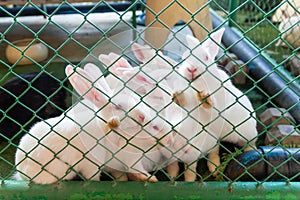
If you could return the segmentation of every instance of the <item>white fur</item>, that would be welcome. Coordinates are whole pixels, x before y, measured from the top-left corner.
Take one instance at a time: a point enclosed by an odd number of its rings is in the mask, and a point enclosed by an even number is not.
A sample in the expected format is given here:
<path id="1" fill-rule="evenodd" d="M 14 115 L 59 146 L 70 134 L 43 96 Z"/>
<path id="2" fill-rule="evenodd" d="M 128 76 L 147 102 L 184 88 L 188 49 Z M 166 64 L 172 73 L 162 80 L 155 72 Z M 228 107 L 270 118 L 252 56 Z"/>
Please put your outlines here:
<path id="1" fill-rule="evenodd" d="M 158 148 L 156 139 L 161 137 L 170 132 L 171 128 L 162 123 L 160 119 L 155 117 L 154 113 L 144 103 L 140 101 L 140 97 L 128 88 L 123 87 L 120 91 L 115 89 L 110 91 L 110 101 L 117 105 L 121 105 L 121 108 L 117 109 L 114 113 L 110 113 L 104 109 L 100 113 L 107 118 L 117 115 L 121 123 L 119 127 L 106 134 L 107 142 L 104 144 L 108 151 L 104 164 L 109 167 L 104 169 L 116 175 L 115 171 L 120 172 L 129 172 L 132 179 L 139 181 L 145 181 L 156 182 L 157 180 L 155 176 L 151 176 L 148 172 L 153 170 L 158 167 L 161 159 L 161 155 L 157 149 Z M 91 75 L 98 74 L 94 72 L 99 69 L 95 66 L 85 66 L 85 68 Z M 104 84 L 102 78 L 102 82 L 98 84 L 107 89 L 105 91 L 111 90 L 109 84 Z M 90 77 L 91 82 L 97 83 L 98 76 Z M 103 105 L 94 101 L 94 104 L 100 107 Z M 98 98 L 93 98 L 90 100 L 94 100 Z M 168 140 L 164 141 L 168 144 Z M 97 87 L 97 84 L 93 85 Z"/>
<path id="2" fill-rule="evenodd" d="M 191 87 L 184 91 L 190 101 L 186 107 L 188 111 L 191 110 L 198 106 L 199 102 L 195 104 L 196 90 L 200 91 L 204 91 L 209 95 L 213 102 L 213 107 L 208 109 L 206 108 L 199 108 L 201 115 L 205 115 L 205 110 L 211 114 L 207 122 L 211 122 L 208 128 L 209 132 L 217 136 L 219 131 L 220 135 L 220 140 L 226 141 L 243 146 L 248 150 L 251 148 L 255 148 L 255 144 L 257 135 L 255 113 L 250 101 L 245 95 L 232 84 L 227 74 L 216 66 L 214 59 L 218 51 L 224 29 L 220 29 L 220 30 L 211 34 L 211 39 L 207 39 L 201 46 L 197 39 L 191 36 L 187 36 L 187 39 L 189 48 L 193 49 L 190 55 L 190 51 L 184 53 L 185 60 L 179 68 L 179 72 L 185 77 L 192 82 Z M 216 168 L 220 163 L 220 159 L 218 153 L 219 147 L 216 145 L 208 157 L 213 161 L 208 163 L 209 169 L 216 174 Z M 206 122 L 205 119 L 200 119 L 199 122 Z M 249 143 L 249 149 L 247 147 Z M 190 88 L 195 88 L 195 90 Z"/>
<path id="3" fill-rule="evenodd" d="M 220 43 L 222 30 L 211 35 L 212 40 L 208 40 L 198 47 L 199 41 L 195 38 L 191 36 L 187 37 L 188 46 L 192 51 L 192 56 L 189 51 L 185 52 L 183 56 L 184 61 L 177 70 L 174 66 L 178 65 L 176 62 L 169 59 L 165 59 L 161 52 L 156 52 L 152 49 L 146 46 L 141 46 L 137 44 L 133 44 L 133 51 L 142 65 L 138 67 L 132 67 L 125 59 L 118 56 L 110 66 L 110 70 L 118 79 L 123 80 L 126 86 L 141 95 L 148 105 L 153 106 L 157 112 L 165 118 L 166 123 L 172 124 L 175 132 L 167 136 L 171 138 L 168 142 L 173 141 L 169 148 L 162 148 L 161 151 L 170 161 L 168 169 L 170 176 L 175 177 L 178 173 L 178 167 L 175 161 L 172 165 L 171 161 L 181 160 L 186 163 L 187 170 L 185 176 L 185 181 L 194 181 L 196 177 L 196 171 L 197 161 L 199 157 L 211 151 L 209 156 L 212 162 L 208 164 L 210 171 L 214 172 L 216 168 L 220 163 L 220 159 L 218 154 L 219 146 L 216 144 L 218 139 L 235 143 L 245 147 L 249 140 L 250 148 L 255 148 L 256 135 L 257 137 L 255 114 L 249 99 L 231 83 L 226 73 L 219 69 L 214 63 L 214 58 L 219 48 L 217 44 Z M 213 103 L 213 108 L 207 109 L 200 105 L 196 95 L 198 91 L 203 91 L 210 95 Z M 176 90 L 183 91 L 186 101 L 184 109 L 172 102 L 171 94 Z M 166 74 L 170 76 L 166 79 L 164 78 Z M 178 71 L 182 76 L 176 75 Z"/>
<path id="4" fill-rule="evenodd" d="M 189 81 L 183 83 L 181 78 L 175 78 L 177 85 L 167 84 L 173 88 L 184 92 L 185 98 L 188 102 L 184 107 L 195 119 L 197 119 L 207 132 L 213 144 L 215 142 L 212 138 L 216 137 L 222 140 L 234 143 L 244 147 L 249 140 L 250 142 L 250 147 L 244 149 L 248 150 L 255 147 L 255 143 L 257 135 L 255 114 L 250 101 L 245 95 L 232 84 L 228 75 L 214 64 L 214 59 L 219 48 L 218 45 L 221 42 L 222 30 L 212 34 L 210 39 L 206 41 L 203 45 L 197 47 L 199 41 L 195 38 L 191 36 L 187 36 L 187 41 L 189 48 L 193 50 L 191 56 L 189 51 L 185 52 L 183 56 L 185 60 L 179 67 L 178 72 L 188 80 L 193 80 L 198 76 L 201 76 L 194 81 L 190 88 Z M 168 63 L 160 56 L 156 55 L 154 50 L 149 50 L 150 47 L 138 47 L 143 50 L 134 51 L 138 59 L 143 63 L 148 62 L 148 66 L 153 63 L 164 63 L 165 69 L 169 69 Z M 199 102 L 196 96 L 196 91 L 204 91 L 211 95 L 210 97 L 214 103 L 214 107 L 210 109 L 199 107 Z M 216 144 L 209 155 L 211 162 L 208 162 L 209 169 L 212 173 L 220 163 L 219 150 L 219 146 Z M 188 69 L 192 70 L 196 69 L 196 74 L 191 73 Z M 235 126 L 237 127 L 236 132 L 232 132 Z M 148 75 L 157 73 L 149 71 Z M 181 127 L 183 130 L 185 126 L 183 122 Z M 177 63 L 169 62 L 177 66 Z M 175 139 L 175 143 L 181 140 Z M 153 80 L 159 80 L 158 77 Z M 157 74 L 163 74 L 158 72 Z M 189 137 L 183 139 L 188 139 Z"/>
<path id="5" fill-rule="evenodd" d="M 80 138 L 80 134 L 85 134 L 80 128 L 80 122 L 74 118 L 72 109 L 58 117 L 53 118 L 37 123 L 30 129 L 29 133 L 22 137 L 16 155 L 15 161 L 17 172 L 18 179 L 31 180 L 36 183 L 41 184 L 50 184 L 56 182 L 60 179 L 68 180 L 74 178 L 77 172 L 80 172 L 86 179 L 99 180 L 100 176 L 99 161 L 92 156 L 85 147 Z M 91 132 L 96 131 L 93 135 L 104 134 L 103 130 L 99 129 L 99 125 L 96 120 L 88 119 L 85 120 L 92 120 L 83 127 L 84 131 Z M 84 102 L 87 106 L 92 104 L 87 101 L 81 101 L 72 108 L 76 109 L 83 106 L 85 107 Z M 105 158 L 105 150 L 100 146 L 95 150 L 99 151 L 99 154 Z M 87 116 L 94 116 L 92 115 L 84 115 Z"/>
<path id="6" fill-rule="evenodd" d="M 155 62 L 155 58 L 151 61 L 142 67 L 144 72 L 139 72 L 139 68 L 122 70 L 123 74 L 117 74 L 122 80 L 129 80 L 126 85 L 132 88 L 140 87 L 144 89 L 142 94 L 144 99 L 148 99 L 148 104 L 153 106 L 158 113 L 164 118 L 166 124 L 170 123 L 175 131 L 168 135 L 168 137 L 173 138 L 168 140 L 172 144 L 165 148 L 160 148 L 160 150 L 167 159 L 170 165 L 167 168 L 168 172 L 171 177 L 176 177 L 178 174 L 178 166 L 176 163 L 178 159 L 186 163 L 187 170 L 185 174 L 185 181 L 194 181 L 196 178 L 196 167 L 198 158 L 206 154 L 216 143 L 216 138 L 219 136 L 210 135 L 204 130 L 202 130 L 202 126 L 196 119 L 201 117 L 198 110 L 188 113 L 172 101 L 172 94 L 173 92 L 168 79 L 164 81 L 161 70 L 167 70 L 170 66 L 163 66 L 158 69 L 154 62 Z M 145 55 L 140 57 L 142 57 L 149 61 Z M 177 85 L 180 80 L 180 76 L 178 76 Z M 143 51 L 134 51 L 138 53 L 143 53 Z M 140 58 L 138 54 L 136 58 Z M 157 68 L 155 70 L 149 70 Z M 156 83 L 155 80 L 159 80 Z"/>
<path id="7" fill-rule="evenodd" d="M 147 100 L 142 100 L 146 103 L 141 102 L 139 96 L 135 94 L 139 87 L 134 89 L 129 87 L 124 87 L 124 84 L 132 84 L 125 79 L 121 79 L 125 82 L 123 83 L 114 84 L 114 93 L 119 93 L 119 91 L 126 91 L 126 95 L 129 96 L 133 96 L 136 101 L 132 103 L 132 107 L 140 108 L 140 110 L 144 112 L 146 117 L 145 121 L 142 126 L 128 127 L 121 126 L 121 128 L 116 131 L 123 136 L 120 140 L 118 145 L 111 144 L 109 147 L 111 153 L 108 157 L 108 166 L 118 166 L 118 170 L 133 173 L 135 177 L 138 177 L 138 180 L 143 179 L 141 180 L 158 181 L 154 176 L 151 177 L 148 172 L 160 167 L 161 159 L 162 154 L 158 151 L 157 140 L 163 145 L 167 145 L 172 138 L 168 137 L 164 139 L 166 135 L 171 134 L 171 127 L 164 123 L 162 123 L 162 119 L 158 118 L 153 110 L 146 105 Z M 132 68 L 130 64 L 124 59 L 119 57 L 115 61 L 110 70 L 118 73 L 123 73 L 123 71 L 118 71 L 119 68 Z M 115 98 L 127 100 L 126 96 L 121 97 L 118 94 Z M 112 53 L 107 56 L 113 58 L 118 56 Z M 141 173 L 136 176 L 136 172 L 140 172 Z M 128 140 L 131 144 L 126 144 Z M 130 108 L 126 109 L 130 111 Z"/>
<path id="8" fill-rule="evenodd" d="M 142 181 L 146 180 L 157 181 L 155 177 L 150 177 L 143 165 L 144 160 L 136 159 L 144 154 L 138 152 L 130 146 L 126 146 L 120 151 L 121 144 L 124 145 L 124 141 L 123 136 L 128 139 L 125 135 L 132 130 L 141 130 L 140 125 L 150 119 L 142 105 L 137 105 L 137 101 L 136 96 L 128 94 L 128 91 L 112 97 L 113 94 L 98 68 L 91 64 L 87 64 L 84 70 L 78 69 L 74 70 L 72 66 L 67 66 L 66 73 L 75 90 L 87 100 L 83 100 L 78 103 L 59 117 L 49 119 L 35 124 L 25 136 L 21 139 L 19 147 L 16 153 L 16 157 L 15 162 L 17 170 L 15 178 L 20 179 L 30 180 L 40 184 L 50 184 L 60 180 L 67 180 L 72 179 L 79 171 L 86 179 L 99 180 L 100 176 L 100 169 L 105 165 L 104 169 L 110 172 L 121 180 L 127 180 L 127 176 L 120 176 L 125 173 L 121 170 L 129 168 L 128 172 L 135 173 L 134 178 Z M 112 118 L 121 120 L 120 126 L 115 130 L 108 129 L 106 122 L 110 121 Z M 143 144 L 137 139 L 132 142 L 139 148 L 143 149 L 145 145 L 151 143 L 152 146 L 154 141 L 143 140 Z M 163 130 L 161 124 L 154 119 L 154 123 L 149 123 L 149 129 L 158 127 L 159 131 Z M 111 163 L 111 157 L 113 161 L 118 160 L 122 162 L 117 164 Z M 136 161 L 137 167 L 133 169 L 133 161 Z M 111 97 L 111 103 L 108 103 L 108 97 Z M 135 160 L 131 158 L 135 152 Z M 151 129 L 150 133 L 155 133 Z M 154 160 L 155 155 L 151 155 Z M 159 161 L 160 157 L 156 160 Z"/>

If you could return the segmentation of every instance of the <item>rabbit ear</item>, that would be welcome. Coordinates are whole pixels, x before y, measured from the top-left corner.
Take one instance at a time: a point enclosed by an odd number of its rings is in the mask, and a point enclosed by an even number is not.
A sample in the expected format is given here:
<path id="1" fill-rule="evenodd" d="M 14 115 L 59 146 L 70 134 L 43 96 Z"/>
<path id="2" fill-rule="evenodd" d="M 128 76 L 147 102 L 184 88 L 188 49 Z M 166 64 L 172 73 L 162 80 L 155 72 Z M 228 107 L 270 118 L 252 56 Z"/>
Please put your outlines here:
<path id="1" fill-rule="evenodd" d="M 120 56 L 122 55 L 119 55 L 115 53 L 112 52 L 108 54 L 109 59 L 111 60 L 111 64 L 115 62 L 122 57 Z"/>
<path id="2" fill-rule="evenodd" d="M 198 39 L 191 35 L 186 35 L 186 38 L 188 46 L 190 49 L 190 50 L 194 49 L 198 44 L 199 46 L 199 42 L 200 43 Z"/>
<path id="3" fill-rule="evenodd" d="M 110 66 L 111 65 L 111 61 L 108 55 L 104 54 L 100 54 L 98 57 L 98 58 L 105 66 L 106 67 Z"/>
<path id="4" fill-rule="evenodd" d="M 112 62 L 111 63 L 109 67 L 109 71 L 113 74 L 118 75 L 116 76 L 120 76 L 121 74 L 120 70 L 117 70 L 117 68 L 129 69 L 133 68 L 132 67 L 127 60 L 123 58 L 119 55 L 112 53 L 111 53 L 108 55 Z"/>
<path id="5" fill-rule="evenodd" d="M 145 85 L 155 85 L 155 82 L 149 77 L 141 72 L 139 72 L 139 68 L 137 67 L 134 68 L 129 70 L 120 69 L 116 69 L 122 71 L 122 74 L 131 78 L 132 77 L 133 77 L 132 80 L 140 84 Z"/>
<path id="6" fill-rule="evenodd" d="M 95 82 L 101 77 L 103 77 L 103 75 L 100 69 L 95 65 L 91 63 L 87 63 L 83 68 L 84 68 L 84 71 L 86 71 L 92 79 L 93 82 Z"/>
<path id="7" fill-rule="evenodd" d="M 203 42 L 202 47 L 207 50 L 210 56 L 214 59 L 218 53 L 221 42 L 222 37 L 225 30 L 225 28 L 223 27 L 217 31 L 213 32 L 208 39 L 207 39 Z"/>
<path id="8" fill-rule="evenodd" d="M 141 45 L 137 43 L 133 43 L 131 47 L 132 50 L 135 56 L 138 60 L 139 61 L 143 63 L 147 63 L 150 60 L 155 57 L 156 54 L 154 50 L 150 46 L 146 45 Z"/>
<path id="9" fill-rule="evenodd" d="M 73 87 L 78 93 L 80 95 L 94 103 L 96 106 L 100 108 L 104 106 L 108 101 L 108 97 L 101 92 L 95 87 L 93 87 L 93 83 L 91 81 L 92 79 L 86 71 L 80 68 L 77 68 L 75 72 L 74 69 L 71 65 L 68 65 L 65 70 L 66 75 L 67 75 L 69 80 Z M 102 92 L 106 92 L 108 91 L 104 91 Z"/>
<path id="10" fill-rule="evenodd" d="M 107 92 L 110 95 L 112 95 L 113 92 L 112 91 L 104 77 L 104 76 L 100 69 L 95 65 L 91 63 L 89 63 L 84 66 L 84 70 L 87 72 L 91 79 L 92 84 L 93 82 L 95 87 L 100 88 Z"/>
<path id="11" fill-rule="evenodd" d="M 141 45 L 137 43 L 133 43 L 131 47 L 134 54 L 137 59 L 144 64 L 149 62 L 150 61 L 156 61 L 158 65 L 158 68 L 163 68 L 170 69 L 170 65 L 176 66 L 178 63 L 169 57 L 168 56 L 164 56 L 162 52 L 160 51 L 155 52 L 155 50 L 149 46 L 147 45 Z"/>

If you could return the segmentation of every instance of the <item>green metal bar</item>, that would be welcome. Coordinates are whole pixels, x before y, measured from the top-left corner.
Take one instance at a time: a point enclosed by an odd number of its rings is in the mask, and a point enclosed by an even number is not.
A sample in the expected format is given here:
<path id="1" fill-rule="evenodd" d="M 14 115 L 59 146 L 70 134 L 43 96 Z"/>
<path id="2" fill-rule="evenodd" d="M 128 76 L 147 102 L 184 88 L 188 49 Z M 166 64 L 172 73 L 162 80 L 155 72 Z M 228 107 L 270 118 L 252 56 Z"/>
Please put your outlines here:
<path id="1" fill-rule="evenodd" d="M 5 181 L 0 188 L 0 199 L 70 199 L 74 200 L 79 199 L 159 199 L 230 199 L 285 199 L 297 200 L 300 195 L 300 182 L 293 182 L 288 184 L 284 182 L 268 182 L 261 184 L 253 182 L 238 182 L 234 183 L 222 182 L 209 182 L 203 183 L 195 182 L 191 183 L 185 182 L 177 182 L 173 183 L 167 182 L 152 183 L 132 182 L 121 183 L 109 182 L 76 182 L 70 181 L 55 185 L 28 185 L 28 182 L 24 181 Z"/>
<path id="2" fill-rule="evenodd" d="M 136 9 L 137 11 L 136 3 L 138 3 L 134 0 L 131 1 L 133 5 L 132 8 L 132 24 L 135 29 L 137 27 L 136 16 L 137 18 L 136 13 Z"/>
<path id="3" fill-rule="evenodd" d="M 238 6 L 239 4 L 239 0 L 230 0 L 229 3 L 229 13 L 228 17 L 229 21 L 229 26 L 231 27 L 235 26 L 235 23 L 237 19 L 237 14 L 235 10 Z"/>
<path id="4" fill-rule="evenodd" d="M 132 25 L 136 30 L 137 26 L 137 17 L 136 13 L 137 9 L 137 5 L 136 7 L 137 1 L 135 0 L 133 0 L 131 1 L 133 5 L 131 11 L 132 9 Z M 135 30 L 133 30 L 133 37 L 132 39 L 133 41 L 137 38 L 137 34 Z"/>

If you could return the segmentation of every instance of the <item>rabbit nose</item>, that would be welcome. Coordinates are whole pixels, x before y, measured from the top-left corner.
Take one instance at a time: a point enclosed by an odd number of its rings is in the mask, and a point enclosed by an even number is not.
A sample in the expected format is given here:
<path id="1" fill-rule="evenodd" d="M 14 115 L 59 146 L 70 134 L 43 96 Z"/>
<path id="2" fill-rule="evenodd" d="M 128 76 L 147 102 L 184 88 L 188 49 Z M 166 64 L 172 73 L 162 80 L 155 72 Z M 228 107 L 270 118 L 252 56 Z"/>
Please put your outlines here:
<path id="1" fill-rule="evenodd" d="M 197 71 L 197 68 L 187 68 L 188 72 L 193 74 L 194 73 Z"/>

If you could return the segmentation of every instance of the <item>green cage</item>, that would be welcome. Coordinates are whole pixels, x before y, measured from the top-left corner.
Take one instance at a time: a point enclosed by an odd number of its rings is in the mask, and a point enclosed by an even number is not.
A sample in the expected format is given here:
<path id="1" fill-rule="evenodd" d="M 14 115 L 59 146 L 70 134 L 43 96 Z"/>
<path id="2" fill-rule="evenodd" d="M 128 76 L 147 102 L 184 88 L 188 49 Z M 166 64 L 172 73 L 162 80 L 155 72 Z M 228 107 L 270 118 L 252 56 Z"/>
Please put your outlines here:
<path id="1" fill-rule="evenodd" d="M 98 1 L 16 0 L 0 1 L 0 77 L 0 199 L 300 199 L 300 159 L 300 102 L 300 87 L 299 83 L 300 65 L 299 49 L 300 39 L 300 6 L 297 0 L 268 1 L 246 0 L 166 0 Z"/>

